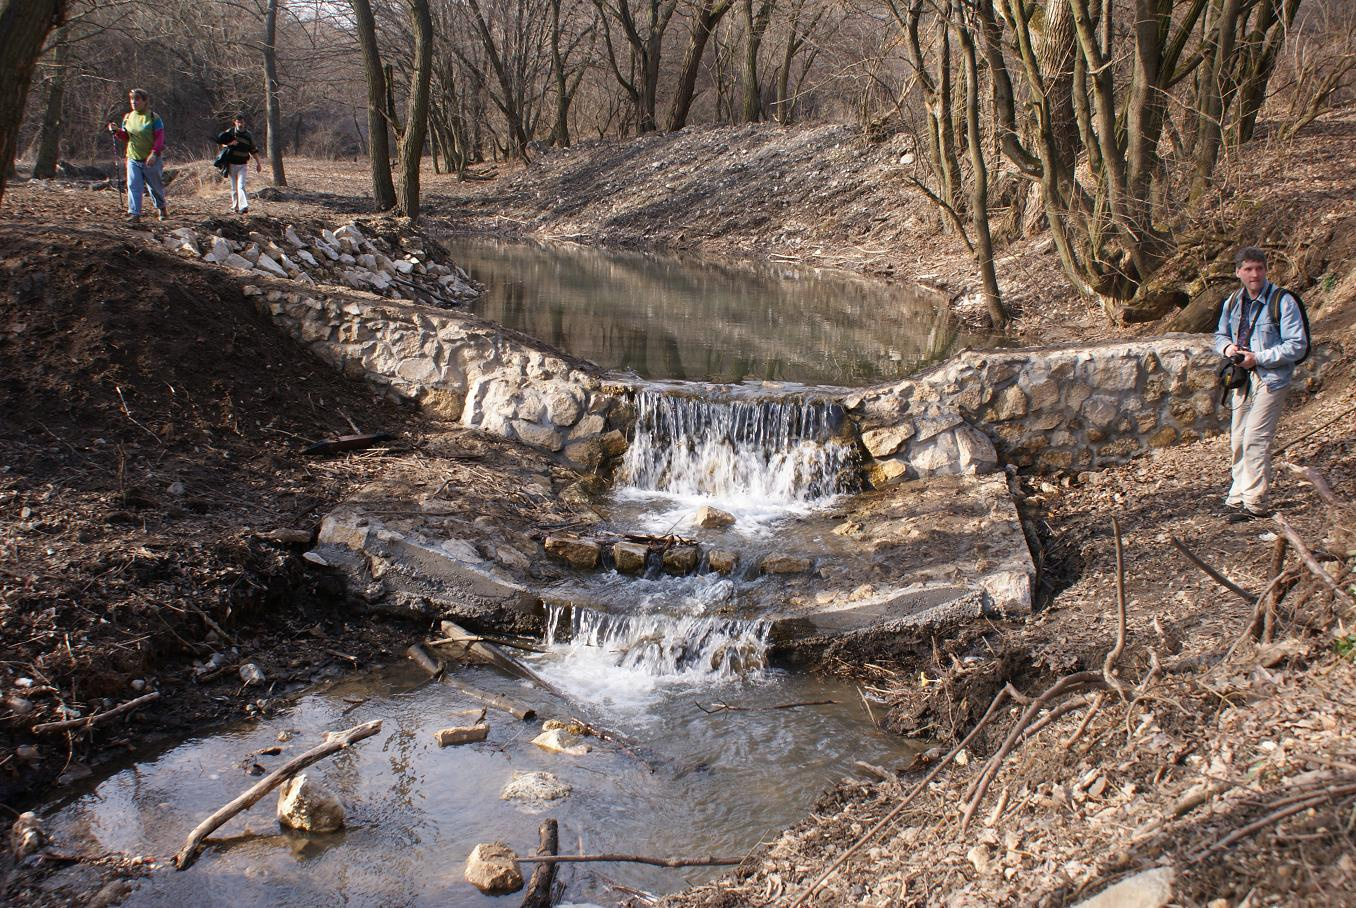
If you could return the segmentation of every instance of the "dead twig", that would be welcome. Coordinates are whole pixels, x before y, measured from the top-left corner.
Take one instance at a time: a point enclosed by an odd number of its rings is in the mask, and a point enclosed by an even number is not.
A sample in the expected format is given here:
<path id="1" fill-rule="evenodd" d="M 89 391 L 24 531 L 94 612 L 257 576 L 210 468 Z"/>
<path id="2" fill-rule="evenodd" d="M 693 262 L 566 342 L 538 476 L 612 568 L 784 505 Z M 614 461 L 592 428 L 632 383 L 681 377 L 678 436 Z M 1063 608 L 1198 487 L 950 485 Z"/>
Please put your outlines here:
<path id="1" fill-rule="evenodd" d="M 551 855 L 519 857 L 518 861 L 522 863 L 622 862 L 629 863 L 638 863 L 661 867 L 671 868 L 705 866 L 733 866 L 742 863 L 743 858 L 721 857 L 712 856 L 693 858 L 663 858 L 629 854 L 608 853 L 593 855 Z"/>
<path id="2" fill-rule="evenodd" d="M 1310 572 L 1332 591 L 1335 597 L 1346 603 L 1351 609 L 1356 609 L 1356 600 L 1339 585 L 1318 562 L 1291 524 L 1279 513 L 1273 515 L 1273 519 Z"/>
<path id="3" fill-rule="evenodd" d="M 1127 613 L 1123 545 L 1118 519 L 1114 515 L 1111 519 L 1115 552 L 1116 570 L 1117 613 L 1118 620 L 1117 635 L 1113 647 L 1106 655 L 1102 668 L 1103 677 L 1107 685 L 1125 697 L 1125 688 L 1115 675 L 1115 665 L 1125 650 L 1127 626 Z"/>
<path id="4" fill-rule="evenodd" d="M 159 699 L 161 695 L 157 690 L 121 704 L 106 711 L 85 717 L 38 724 L 32 727 L 32 733 L 37 734 L 86 728 L 131 711 L 146 703 Z"/>
<path id="5" fill-rule="evenodd" d="M 695 706 L 704 713 L 711 714 L 727 711 L 762 711 L 779 710 L 810 706 L 828 705 L 838 703 L 833 698 L 820 700 L 804 701 L 762 706 L 735 706 L 719 701 L 714 702 L 710 708 L 705 707 L 701 704 L 694 702 Z"/>
<path id="6" fill-rule="evenodd" d="M 375 720 L 339 733 L 328 734 L 324 743 L 293 758 L 264 777 L 252 787 L 213 813 L 192 830 L 174 860 L 177 870 L 185 870 L 194 863 L 206 837 L 237 814 L 251 807 L 267 794 L 302 769 L 379 732 L 382 725 L 381 720 Z"/>
<path id="7" fill-rule="evenodd" d="M 1001 766 L 1041 710 L 1051 705 L 1056 698 L 1086 686 L 1107 684 L 1101 672 L 1081 672 L 1062 677 L 1051 685 L 1045 692 L 1033 699 L 1013 726 L 1004 742 L 987 763 L 977 780 L 972 784 L 960 825 L 962 831 L 966 830 L 983 798 Z"/>
<path id="8" fill-rule="evenodd" d="M 1191 858 L 1191 863 L 1196 863 L 1213 853 L 1228 847 L 1238 841 L 1298 813 L 1320 806 L 1327 802 L 1337 799 L 1356 795 L 1356 783 L 1332 786 L 1304 797 L 1293 797 L 1284 799 L 1285 806 L 1276 809 L 1259 819 L 1235 830 Z"/>
<path id="9" fill-rule="evenodd" d="M 930 772 L 911 789 L 904 799 L 848 847 L 788 908 L 793 908 L 805 904 L 838 870 L 856 852 L 898 817 L 912 802 L 955 758 L 983 729 L 998 711 L 1003 702 L 1009 699 L 1026 699 L 1009 682 L 995 696 L 985 713 L 971 730 L 948 754 L 944 756 Z"/>
<path id="10" fill-rule="evenodd" d="M 1219 584 L 1237 595 L 1250 604 L 1256 604 L 1257 596 L 1229 580 L 1221 573 L 1207 563 L 1193 552 L 1177 537 L 1170 537 L 1173 545 L 1189 560 Z"/>

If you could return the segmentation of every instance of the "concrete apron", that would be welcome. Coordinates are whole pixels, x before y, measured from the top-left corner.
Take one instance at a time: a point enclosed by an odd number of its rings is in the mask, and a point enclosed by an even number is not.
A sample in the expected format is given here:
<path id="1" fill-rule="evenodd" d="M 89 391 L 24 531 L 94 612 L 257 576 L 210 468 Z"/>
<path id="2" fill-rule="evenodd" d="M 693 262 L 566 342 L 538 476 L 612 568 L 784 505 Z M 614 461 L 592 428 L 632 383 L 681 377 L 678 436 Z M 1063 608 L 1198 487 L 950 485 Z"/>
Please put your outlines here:
<path id="1" fill-rule="evenodd" d="M 681 534 L 696 541 L 698 551 L 690 573 L 661 567 L 658 548 L 650 554 L 649 576 L 715 574 L 714 564 L 728 571 L 739 593 L 734 610 L 722 611 L 722 617 L 771 620 L 774 648 L 791 650 L 835 637 L 988 617 L 1020 617 L 1030 613 L 1036 571 L 1003 473 L 984 476 L 953 475 L 903 482 L 841 499 L 824 512 L 797 519 L 796 533 L 779 533 L 776 542 L 736 551 L 733 569 L 709 556 L 730 546 L 718 532 L 683 526 Z M 548 555 L 545 541 L 561 538 L 533 532 L 533 557 L 507 553 L 505 535 L 487 522 L 448 521 L 419 514 L 439 484 L 439 462 L 430 460 L 428 481 L 396 485 L 386 480 L 344 503 L 324 519 L 316 548 L 308 556 L 313 563 L 340 572 L 354 602 L 363 608 L 430 623 L 444 617 L 485 630 L 539 634 L 544 620 L 543 594 L 558 602 L 561 583 L 586 591 L 594 581 L 619 582 L 609 548 L 626 528 L 596 526 L 568 537 L 594 554 L 570 565 L 564 555 Z M 586 519 L 591 508 L 581 501 L 575 505 Z M 522 553 L 524 536 L 517 534 L 515 553 Z"/>

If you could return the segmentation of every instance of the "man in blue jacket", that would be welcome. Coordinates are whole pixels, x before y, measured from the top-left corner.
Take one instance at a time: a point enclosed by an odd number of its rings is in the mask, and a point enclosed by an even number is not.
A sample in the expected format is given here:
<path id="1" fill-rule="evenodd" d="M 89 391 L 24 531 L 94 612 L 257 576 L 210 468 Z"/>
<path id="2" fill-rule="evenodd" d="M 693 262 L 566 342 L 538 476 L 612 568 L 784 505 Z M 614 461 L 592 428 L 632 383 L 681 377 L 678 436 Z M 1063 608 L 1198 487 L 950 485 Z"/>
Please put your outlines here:
<path id="1" fill-rule="evenodd" d="M 1272 471 L 1270 450 L 1297 360 L 1304 356 L 1307 340 L 1299 304 L 1293 296 L 1268 281 L 1266 254 L 1256 247 L 1242 247 L 1235 255 L 1236 273 L 1243 286 L 1224 301 L 1214 340 L 1214 350 L 1248 370 L 1248 384 L 1231 392 L 1228 398 L 1231 408 L 1232 482 L 1225 503 L 1233 511 L 1228 518 L 1233 523 L 1269 516 L 1268 497 Z"/>

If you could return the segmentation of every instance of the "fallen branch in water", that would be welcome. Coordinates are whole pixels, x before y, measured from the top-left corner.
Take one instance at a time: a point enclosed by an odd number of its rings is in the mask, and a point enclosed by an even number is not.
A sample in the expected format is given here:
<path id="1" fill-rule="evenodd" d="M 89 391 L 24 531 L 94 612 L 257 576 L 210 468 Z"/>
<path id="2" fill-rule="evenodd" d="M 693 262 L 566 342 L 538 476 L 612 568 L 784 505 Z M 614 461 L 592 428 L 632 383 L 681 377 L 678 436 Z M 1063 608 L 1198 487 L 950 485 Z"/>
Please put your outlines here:
<path id="1" fill-rule="evenodd" d="M 213 813 L 192 830 L 174 860 L 177 870 L 185 870 L 195 862 L 206 837 L 239 813 L 250 808 L 267 794 L 304 768 L 379 732 L 383 723 L 380 719 L 337 733 L 328 734 L 324 743 L 293 758 L 267 775 L 246 791 Z"/>
<path id="2" fill-rule="evenodd" d="M 737 706 L 728 704 L 721 701 L 715 701 L 710 708 L 705 707 L 700 703 L 694 702 L 695 706 L 704 713 L 711 714 L 727 711 L 764 711 L 788 709 L 802 707 L 834 704 L 839 702 L 833 699 L 823 699 L 762 706 Z"/>
<path id="3" fill-rule="evenodd" d="M 70 719 L 38 724 L 32 727 L 32 733 L 37 734 L 86 728 L 131 711 L 146 703 L 159 699 L 162 694 L 156 691 L 148 693 L 103 712 L 80 718 Z"/>
<path id="4" fill-rule="evenodd" d="M 521 908 L 551 908 L 553 900 L 551 891 L 556 877 L 556 864 L 552 862 L 540 862 L 531 876 Z M 558 851 L 558 822 L 554 819 L 546 819 L 539 829 L 539 844 L 537 856 L 556 856 Z"/>
<path id="5" fill-rule="evenodd" d="M 491 665 L 512 676 L 525 679 L 562 700 L 569 702 L 569 697 L 522 662 L 503 652 L 499 647 L 483 638 L 469 632 L 453 622 L 445 620 L 440 625 L 445 636 L 463 647 L 463 652 Z"/>
<path id="6" fill-rule="evenodd" d="M 671 868 L 705 866 L 732 866 L 742 864 L 743 858 L 716 857 L 680 858 L 673 859 L 627 854 L 617 854 L 610 853 L 594 855 L 552 855 L 519 857 L 518 861 L 522 863 L 610 862 L 638 863 L 661 867 Z"/>
<path id="7" fill-rule="evenodd" d="M 406 655 L 435 680 L 443 677 L 445 670 L 444 663 L 432 657 L 421 645 L 416 643 L 407 648 Z"/>
<path id="8" fill-rule="evenodd" d="M 434 639 L 427 642 L 429 646 L 455 645 L 474 643 L 490 643 L 498 646 L 511 648 L 538 653 L 545 653 L 549 651 L 547 647 L 539 644 L 522 641 L 517 641 L 507 638 L 479 635 L 468 637 L 451 636 Z"/>
<path id="9" fill-rule="evenodd" d="M 450 678 L 442 677 L 441 682 L 478 701 L 512 715 L 521 720 L 530 720 L 536 716 L 535 709 Z"/>

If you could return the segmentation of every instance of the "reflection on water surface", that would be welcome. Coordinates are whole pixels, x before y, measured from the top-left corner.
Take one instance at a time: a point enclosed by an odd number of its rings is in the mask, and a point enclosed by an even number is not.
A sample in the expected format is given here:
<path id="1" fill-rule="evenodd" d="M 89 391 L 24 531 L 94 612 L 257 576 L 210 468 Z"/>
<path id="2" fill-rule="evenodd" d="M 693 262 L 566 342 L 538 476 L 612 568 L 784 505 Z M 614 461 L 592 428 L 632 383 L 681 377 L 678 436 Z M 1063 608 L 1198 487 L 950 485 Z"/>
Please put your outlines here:
<path id="1" fill-rule="evenodd" d="M 901 378 L 965 345 L 979 347 L 991 345 L 985 337 L 960 330 L 939 295 L 913 286 L 880 284 L 835 271 L 784 266 L 723 263 L 633 252 L 603 251 L 580 246 L 549 246 L 456 238 L 446 243 L 450 255 L 488 288 L 474 307 L 476 313 L 610 369 L 631 370 L 644 378 L 720 382 L 768 380 L 821 385 L 860 386 Z"/>

